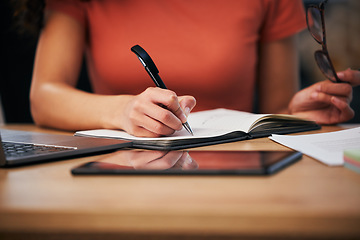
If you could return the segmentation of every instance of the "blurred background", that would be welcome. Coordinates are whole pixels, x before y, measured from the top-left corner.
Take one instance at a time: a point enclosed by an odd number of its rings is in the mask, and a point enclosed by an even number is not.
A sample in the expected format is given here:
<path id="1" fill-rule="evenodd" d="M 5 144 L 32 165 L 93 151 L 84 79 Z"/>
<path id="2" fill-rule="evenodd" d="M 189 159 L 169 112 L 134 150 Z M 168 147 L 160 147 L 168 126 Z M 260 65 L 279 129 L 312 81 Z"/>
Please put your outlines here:
<path id="1" fill-rule="evenodd" d="M 1 60 L 0 69 L 0 106 L 2 105 L 2 110 L 0 109 L 0 123 L 5 121 L 8 123 L 32 123 L 29 104 L 29 91 L 37 39 L 32 36 L 22 35 L 17 34 L 11 25 L 12 17 L 12 11 L 9 5 L 9 0 L 0 0 L 0 30 L 1 34 L 0 43 L 0 56 Z M 353 69 L 360 69 L 360 0 L 329 0 L 326 6 L 325 16 L 328 50 L 336 71 L 344 70 L 349 67 Z M 322 47 L 310 36 L 307 29 L 300 34 L 299 44 L 301 63 L 301 79 L 302 87 L 308 86 L 318 81 L 325 80 L 317 66 L 314 59 L 314 52 Z M 354 89 L 353 101 L 351 105 L 355 111 L 355 117 L 349 123 L 360 123 L 360 86 Z M 83 67 L 80 75 L 79 88 L 88 91 L 92 91 L 87 80 L 86 68 Z M 304 0 L 305 7 L 310 4 L 318 4 L 322 1 L 310 0 Z"/>

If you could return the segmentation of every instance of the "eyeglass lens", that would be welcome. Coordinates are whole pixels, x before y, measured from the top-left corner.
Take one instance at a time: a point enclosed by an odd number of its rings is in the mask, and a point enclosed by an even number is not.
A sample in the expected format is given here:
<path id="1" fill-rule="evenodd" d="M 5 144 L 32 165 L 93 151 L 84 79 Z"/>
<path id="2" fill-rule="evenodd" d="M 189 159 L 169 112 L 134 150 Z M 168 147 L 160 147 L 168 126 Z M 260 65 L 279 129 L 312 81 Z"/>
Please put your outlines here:
<path id="1" fill-rule="evenodd" d="M 315 52 L 315 59 L 318 66 L 324 75 L 330 80 L 334 82 L 339 82 L 335 71 L 333 67 L 332 66 L 331 61 L 327 52 L 326 46 L 325 46 L 324 42 L 322 18 L 322 13 L 319 7 L 313 6 L 314 7 L 309 7 L 307 10 L 307 22 L 309 30 L 311 34 L 316 41 L 322 45 L 323 49 Z"/>
<path id="2" fill-rule="evenodd" d="M 309 29 L 312 35 L 315 39 L 317 41 L 320 43 L 322 43 L 323 39 L 322 22 L 321 18 L 321 14 L 320 9 L 313 7 L 307 9 L 307 17 Z"/>
<path id="3" fill-rule="evenodd" d="M 326 77 L 330 80 L 334 82 L 337 82 L 337 79 L 335 75 L 336 74 L 331 66 L 331 64 L 328 55 L 326 54 L 322 51 L 316 51 L 315 54 L 315 59 L 320 69 Z"/>

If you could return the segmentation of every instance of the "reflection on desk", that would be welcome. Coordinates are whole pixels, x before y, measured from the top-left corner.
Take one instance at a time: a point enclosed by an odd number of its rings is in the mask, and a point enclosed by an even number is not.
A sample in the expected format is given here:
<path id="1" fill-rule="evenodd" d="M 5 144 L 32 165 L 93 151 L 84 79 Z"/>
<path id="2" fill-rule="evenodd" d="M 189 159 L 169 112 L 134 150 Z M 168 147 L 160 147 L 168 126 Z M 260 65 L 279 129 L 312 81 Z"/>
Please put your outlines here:
<path id="1" fill-rule="evenodd" d="M 132 175 L 136 174 L 179 175 L 270 175 L 299 160 L 302 154 L 298 152 L 280 151 L 181 151 L 130 151 L 122 150 L 109 155 L 95 162 L 86 163 L 71 170 L 73 174 L 86 174 L 99 175 L 103 174 Z"/>

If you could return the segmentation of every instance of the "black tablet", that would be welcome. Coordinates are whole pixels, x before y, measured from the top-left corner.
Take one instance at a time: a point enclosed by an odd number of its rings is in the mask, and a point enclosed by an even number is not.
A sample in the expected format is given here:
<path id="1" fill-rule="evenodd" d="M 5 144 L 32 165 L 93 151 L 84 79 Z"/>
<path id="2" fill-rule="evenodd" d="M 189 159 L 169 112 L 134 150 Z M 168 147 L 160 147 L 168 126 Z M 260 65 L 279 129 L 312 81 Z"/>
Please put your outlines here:
<path id="1" fill-rule="evenodd" d="M 72 174 L 77 175 L 271 175 L 301 159 L 302 154 L 300 152 L 286 151 L 166 151 L 141 151 L 123 150 L 105 156 L 94 162 L 88 162 L 71 170 Z"/>

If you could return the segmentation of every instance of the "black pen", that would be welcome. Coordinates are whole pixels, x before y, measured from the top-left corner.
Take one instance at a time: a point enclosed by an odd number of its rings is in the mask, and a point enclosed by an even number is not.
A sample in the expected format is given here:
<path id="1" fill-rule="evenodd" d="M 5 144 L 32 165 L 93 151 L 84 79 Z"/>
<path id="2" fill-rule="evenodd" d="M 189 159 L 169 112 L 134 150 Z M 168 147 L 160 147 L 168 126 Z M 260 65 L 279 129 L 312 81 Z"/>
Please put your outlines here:
<path id="1" fill-rule="evenodd" d="M 141 46 L 137 45 L 136 45 L 131 48 L 131 51 L 135 53 L 143 65 L 150 76 L 152 80 L 153 80 L 157 87 L 164 89 L 168 89 L 164 83 L 160 77 L 159 75 L 159 71 L 156 66 L 155 64 L 149 55 Z M 188 122 L 184 122 L 186 123 L 182 123 L 183 127 L 193 136 L 193 132 Z"/>

